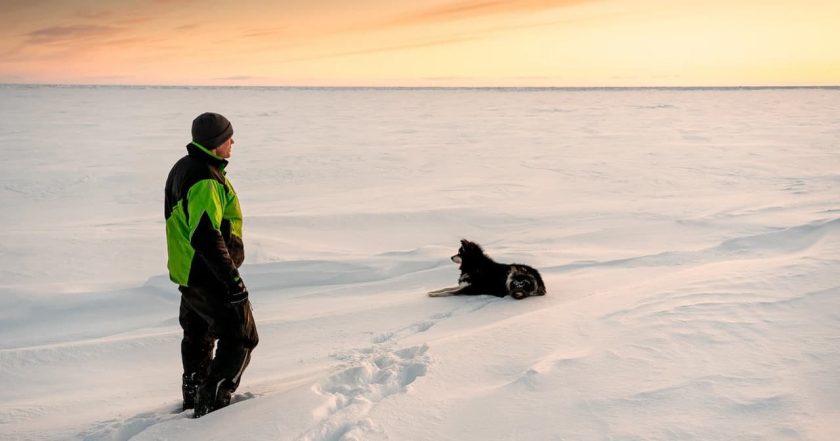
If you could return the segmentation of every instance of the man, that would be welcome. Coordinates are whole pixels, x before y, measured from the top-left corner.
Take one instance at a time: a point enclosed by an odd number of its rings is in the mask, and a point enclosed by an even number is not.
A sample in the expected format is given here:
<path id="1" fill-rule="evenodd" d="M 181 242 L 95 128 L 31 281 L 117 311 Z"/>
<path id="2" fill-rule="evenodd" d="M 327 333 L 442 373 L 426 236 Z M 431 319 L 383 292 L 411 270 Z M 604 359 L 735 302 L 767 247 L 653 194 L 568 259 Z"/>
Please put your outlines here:
<path id="1" fill-rule="evenodd" d="M 221 114 L 203 113 L 192 122 L 192 142 L 187 145 L 187 154 L 174 165 L 167 179 L 165 190 L 165 215 L 170 279 L 179 285 L 181 299 L 179 319 L 183 332 L 181 348 L 183 368 L 182 386 L 184 411 L 193 407 L 196 418 L 228 405 L 250 360 L 251 352 L 259 342 L 246 287 L 238 271 L 244 259 L 242 236 L 242 214 L 237 196 L 225 172 L 234 142 L 232 124 Z M 217 349 L 213 357 L 214 342 Z"/>

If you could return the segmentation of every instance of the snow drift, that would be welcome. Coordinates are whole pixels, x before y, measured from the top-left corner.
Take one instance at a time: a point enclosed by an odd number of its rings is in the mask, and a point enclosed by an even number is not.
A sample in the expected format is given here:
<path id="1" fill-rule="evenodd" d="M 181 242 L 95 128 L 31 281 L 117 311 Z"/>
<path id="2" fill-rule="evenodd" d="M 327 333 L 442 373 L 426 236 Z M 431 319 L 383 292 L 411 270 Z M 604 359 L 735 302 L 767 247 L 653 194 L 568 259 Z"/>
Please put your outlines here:
<path id="1" fill-rule="evenodd" d="M 3 205 L 0 302 L 0 434 L 10 440 L 459 440 L 832 440 L 840 438 L 840 278 L 840 89 L 684 90 L 448 90 L 53 87 L 0 86 L 0 132 L 6 165 L 0 184 Z M 261 340 L 233 405 L 198 420 L 180 412 L 178 294 L 166 276 L 161 196 L 165 174 L 183 151 L 191 118 L 206 110 L 223 112 L 234 123 L 236 143 L 228 172 L 241 198 L 245 218 L 246 263 L 242 271 L 252 297 Z M 427 298 L 425 291 L 454 284 L 459 271 L 448 261 L 462 237 L 478 241 L 499 262 L 521 261 L 541 269 L 549 295 L 520 301 L 486 296 Z"/>

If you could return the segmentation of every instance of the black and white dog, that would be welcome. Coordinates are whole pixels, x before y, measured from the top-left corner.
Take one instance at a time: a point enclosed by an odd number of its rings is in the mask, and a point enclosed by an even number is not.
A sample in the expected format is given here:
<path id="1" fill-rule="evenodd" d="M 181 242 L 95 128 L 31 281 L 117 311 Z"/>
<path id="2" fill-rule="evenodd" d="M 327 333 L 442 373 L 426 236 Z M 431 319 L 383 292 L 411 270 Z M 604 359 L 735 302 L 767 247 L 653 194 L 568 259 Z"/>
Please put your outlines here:
<path id="1" fill-rule="evenodd" d="M 478 244 L 465 240 L 461 240 L 461 245 L 457 254 L 451 257 L 452 261 L 460 265 L 459 286 L 433 291 L 427 294 L 432 297 L 440 297 L 458 295 L 473 295 L 486 294 L 501 297 L 509 295 L 518 300 L 533 296 L 541 296 L 546 294 L 546 288 L 538 271 L 530 266 L 519 264 L 505 264 L 497 263 L 487 256 Z"/>

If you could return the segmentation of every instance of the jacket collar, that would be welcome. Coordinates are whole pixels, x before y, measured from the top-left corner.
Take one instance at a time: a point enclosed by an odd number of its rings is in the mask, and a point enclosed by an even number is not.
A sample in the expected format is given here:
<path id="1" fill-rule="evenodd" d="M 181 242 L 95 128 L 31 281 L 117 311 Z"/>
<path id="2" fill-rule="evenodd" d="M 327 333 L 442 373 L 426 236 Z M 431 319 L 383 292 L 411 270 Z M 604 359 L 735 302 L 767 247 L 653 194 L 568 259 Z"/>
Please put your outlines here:
<path id="1" fill-rule="evenodd" d="M 205 161 L 223 170 L 228 164 L 227 160 L 214 154 L 213 152 L 198 143 L 193 141 L 186 146 L 189 156 Z"/>

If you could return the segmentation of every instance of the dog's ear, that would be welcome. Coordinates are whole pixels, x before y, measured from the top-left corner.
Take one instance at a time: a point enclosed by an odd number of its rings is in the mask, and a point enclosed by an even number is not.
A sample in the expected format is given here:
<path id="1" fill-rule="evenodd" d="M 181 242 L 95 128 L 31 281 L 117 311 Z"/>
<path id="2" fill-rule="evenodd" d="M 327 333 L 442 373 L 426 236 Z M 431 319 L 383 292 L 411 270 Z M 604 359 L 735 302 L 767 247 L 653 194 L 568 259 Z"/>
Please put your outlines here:
<path id="1" fill-rule="evenodd" d="M 461 239 L 460 243 L 461 243 L 462 246 L 465 246 L 471 242 L 466 239 Z"/>

